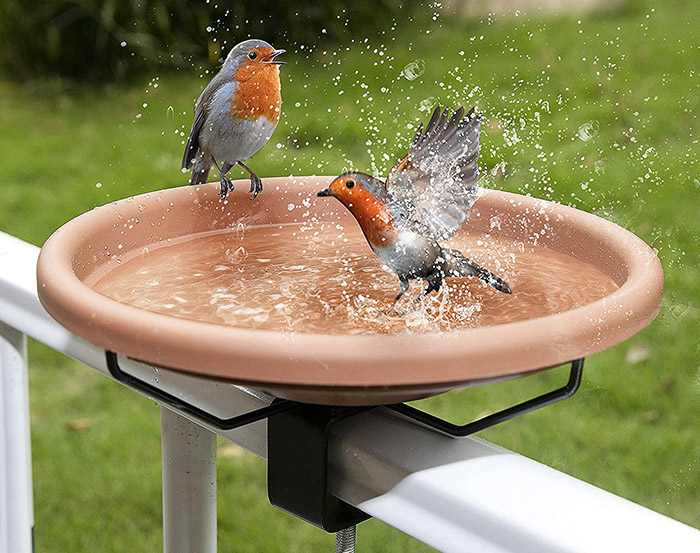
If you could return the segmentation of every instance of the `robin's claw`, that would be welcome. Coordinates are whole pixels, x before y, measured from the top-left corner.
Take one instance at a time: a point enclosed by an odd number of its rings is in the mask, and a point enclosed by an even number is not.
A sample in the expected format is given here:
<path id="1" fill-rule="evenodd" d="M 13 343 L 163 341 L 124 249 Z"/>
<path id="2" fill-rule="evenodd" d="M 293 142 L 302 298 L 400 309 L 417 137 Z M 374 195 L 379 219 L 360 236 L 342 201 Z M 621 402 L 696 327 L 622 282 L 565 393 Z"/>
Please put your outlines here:
<path id="1" fill-rule="evenodd" d="M 232 181 L 228 177 L 222 176 L 221 180 L 220 197 L 222 200 L 226 199 L 228 192 L 234 190 L 234 185 Z"/>
<path id="2" fill-rule="evenodd" d="M 249 192 L 253 194 L 250 199 L 254 201 L 263 188 L 262 179 L 253 173 L 251 177 L 251 186 Z"/>
<path id="3" fill-rule="evenodd" d="M 249 192 L 253 194 L 250 199 L 252 200 L 256 198 L 258 194 L 262 191 L 263 187 L 261 178 L 258 176 L 249 168 L 243 163 L 240 161 L 237 163 L 242 167 L 248 172 L 250 176 L 250 180 L 251 184 Z"/>

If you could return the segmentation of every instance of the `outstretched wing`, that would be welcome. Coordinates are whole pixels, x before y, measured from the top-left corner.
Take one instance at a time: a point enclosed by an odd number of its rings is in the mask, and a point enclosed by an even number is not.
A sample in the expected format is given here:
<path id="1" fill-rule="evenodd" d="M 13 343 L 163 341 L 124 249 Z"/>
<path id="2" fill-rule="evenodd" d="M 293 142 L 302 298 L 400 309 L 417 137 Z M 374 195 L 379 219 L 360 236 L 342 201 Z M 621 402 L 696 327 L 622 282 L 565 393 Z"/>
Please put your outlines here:
<path id="1" fill-rule="evenodd" d="M 468 211 L 476 200 L 478 169 L 480 115 L 475 114 L 473 109 L 465 116 L 462 107 L 450 117 L 446 108 L 442 115 L 437 107 L 425 128 L 421 124 L 409 148 L 408 154 L 397 163 L 388 176 L 386 183 L 388 198 L 387 204 L 394 214 L 397 224 L 415 228 L 436 241 L 448 239 L 468 217 Z"/>

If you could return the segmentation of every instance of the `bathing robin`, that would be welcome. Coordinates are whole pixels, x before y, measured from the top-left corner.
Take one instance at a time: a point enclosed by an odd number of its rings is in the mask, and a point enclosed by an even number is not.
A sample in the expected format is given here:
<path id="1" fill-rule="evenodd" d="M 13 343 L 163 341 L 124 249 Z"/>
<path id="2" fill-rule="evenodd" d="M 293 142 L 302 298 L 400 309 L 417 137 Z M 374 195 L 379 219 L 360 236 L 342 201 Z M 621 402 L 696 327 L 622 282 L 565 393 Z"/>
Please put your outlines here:
<path id="1" fill-rule="evenodd" d="M 424 279 L 429 285 L 415 300 L 420 302 L 432 291 L 438 291 L 446 277 L 475 276 L 502 292 L 510 294 L 512 290 L 506 282 L 464 256 L 461 252 L 440 246 L 439 242 L 452 236 L 467 218 L 469 209 L 476 200 L 478 169 L 480 115 L 475 114 L 473 109 L 465 116 L 462 107 L 450 117 L 446 108 L 442 115 L 437 107 L 425 128 L 419 127 L 406 155 L 395 165 L 385 182 L 362 172 L 348 172 L 334 179 L 328 188 L 319 192 L 317 196 L 333 196 L 346 206 L 358 222 L 370 246 L 382 262 L 397 273 L 401 289 L 395 300 L 399 300 L 408 289 L 410 279 Z"/>
<path id="2" fill-rule="evenodd" d="M 195 105 L 193 125 L 186 145 L 182 163 L 183 171 L 194 165 L 190 184 L 205 183 L 213 163 L 221 178 L 221 197 L 225 198 L 229 190 L 233 190 L 233 182 L 225 175 L 237 164 L 244 168 L 250 175 L 252 199 L 256 198 L 262 188 L 262 180 L 242 162 L 257 153 L 269 140 L 279 121 L 281 101 L 279 65 L 284 63 L 276 58 L 286 50 L 277 50 L 265 41 L 253 39 L 238 43 L 228 55 L 222 67 L 201 94 Z"/>

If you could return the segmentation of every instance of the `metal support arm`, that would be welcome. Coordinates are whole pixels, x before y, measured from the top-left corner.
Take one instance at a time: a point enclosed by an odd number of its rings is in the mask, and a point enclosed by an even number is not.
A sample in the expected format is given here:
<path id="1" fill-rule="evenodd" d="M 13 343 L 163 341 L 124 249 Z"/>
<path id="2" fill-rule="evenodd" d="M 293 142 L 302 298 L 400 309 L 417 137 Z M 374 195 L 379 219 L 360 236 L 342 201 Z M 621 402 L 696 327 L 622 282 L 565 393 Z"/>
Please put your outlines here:
<path id="1" fill-rule="evenodd" d="M 230 418 L 220 418 L 164 390 L 125 372 L 119 366 L 117 354 L 106 350 L 106 359 L 108 370 L 114 379 L 131 388 L 153 399 L 180 411 L 192 415 L 195 419 L 221 430 L 231 430 L 265 419 L 289 409 L 294 403 L 287 400 L 276 401 L 264 407 Z"/>
<path id="2" fill-rule="evenodd" d="M 581 382 L 584 359 L 580 358 L 571 362 L 571 372 L 567 384 L 563 387 L 482 418 L 464 425 L 456 425 L 405 404 L 399 404 L 387 406 L 391 409 L 442 433 L 455 437 L 464 437 L 475 433 L 522 415 L 571 397 L 578 389 Z"/>

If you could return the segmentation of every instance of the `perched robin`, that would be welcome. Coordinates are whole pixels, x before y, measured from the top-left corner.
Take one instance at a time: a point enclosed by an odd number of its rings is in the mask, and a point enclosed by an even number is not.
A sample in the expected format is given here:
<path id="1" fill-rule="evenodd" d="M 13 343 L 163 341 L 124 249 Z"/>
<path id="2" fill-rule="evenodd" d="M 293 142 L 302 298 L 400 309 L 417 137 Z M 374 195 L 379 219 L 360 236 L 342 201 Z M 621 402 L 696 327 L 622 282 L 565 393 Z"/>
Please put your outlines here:
<path id="1" fill-rule="evenodd" d="M 225 198 L 229 190 L 233 190 L 233 183 L 226 175 L 237 163 L 250 174 L 252 199 L 262 190 L 262 180 L 242 162 L 257 153 L 269 140 L 279 121 L 281 100 L 279 65 L 285 63 L 275 59 L 286 50 L 277 50 L 265 41 L 252 39 L 237 44 L 228 55 L 222 67 L 204 90 L 195 104 L 193 125 L 187 141 L 182 162 L 183 171 L 194 165 L 190 184 L 205 183 L 213 163 L 221 178 L 221 197 Z"/>
<path id="2" fill-rule="evenodd" d="M 442 115 L 437 107 L 426 127 L 420 125 L 406 155 L 392 168 L 385 182 L 362 172 L 345 173 L 334 179 L 328 188 L 318 192 L 317 196 L 333 196 L 346 206 L 358 222 L 371 248 L 384 264 L 397 273 L 401 289 L 396 298 L 397 302 L 408 289 L 410 279 L 424 279 L 429 285 L 415 300 L 420 302 L 432 291 L 438 291 L 446 277 L 476 276 L 503 293 L 512 293 L 508 283 L 465 257 L 461 252 L 440 246 L 439 242 L 447 239 L 455 233 L 466 219 L 470 208 L 476 200 L 478 169 L 480 115 L 476 115 L 473 108 L 464 118 L 464 109 L 460 109 L 450 117 L 446 108 Z"/>

